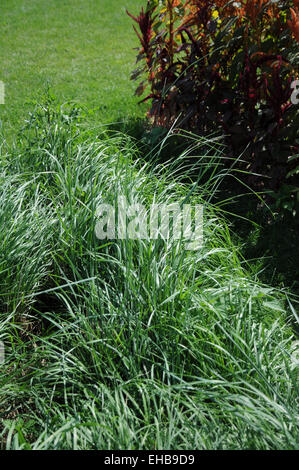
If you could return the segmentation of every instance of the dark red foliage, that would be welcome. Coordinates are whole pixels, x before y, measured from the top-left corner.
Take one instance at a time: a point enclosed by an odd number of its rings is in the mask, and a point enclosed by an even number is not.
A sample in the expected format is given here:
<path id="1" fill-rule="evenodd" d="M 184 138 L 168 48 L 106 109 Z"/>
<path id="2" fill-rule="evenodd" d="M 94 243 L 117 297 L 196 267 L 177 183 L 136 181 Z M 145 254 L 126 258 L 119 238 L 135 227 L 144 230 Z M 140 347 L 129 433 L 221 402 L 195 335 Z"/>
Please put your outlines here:
<path id="1" fill-rule="evenodd" d="M 131 16 L 138 25 L 139 31 L 135 28 L 142 46 L 137 58 L 142 64 L 131 75 L 135 80 L 141 75 L 146 75 L 135 92 L 141 96 L 148 86 L 151 90 L 142 101 L 152 100 L 148 114 L 153 124 L 169 128 L 175 122 L 179 126 L 202 135 L 216 132 L 225 134 L 229 158 L 237 158 L 242 153 L 241 169 L 251 170 L 250 182 L 258 188 L 269 188 L 277 190 L 286 180 L 287 174 L 294 171 L 296 160 L 290 158 L 298 149 L 299 107 L 290 102 L 292 92 L 291 83 L 298 78 L 299 53 L 296 38 L 298 0 L 293 1 L 281 0 L 275 3 L 268 0 L 242 0 L 234 3 L 223 0 L 165 0 L 162 7 L 157 0 L 148 0 L 146 11 L 142 10 L 138 17 Z M 256 178 L 255 172 L 261 172 L 266 178 Z"/>

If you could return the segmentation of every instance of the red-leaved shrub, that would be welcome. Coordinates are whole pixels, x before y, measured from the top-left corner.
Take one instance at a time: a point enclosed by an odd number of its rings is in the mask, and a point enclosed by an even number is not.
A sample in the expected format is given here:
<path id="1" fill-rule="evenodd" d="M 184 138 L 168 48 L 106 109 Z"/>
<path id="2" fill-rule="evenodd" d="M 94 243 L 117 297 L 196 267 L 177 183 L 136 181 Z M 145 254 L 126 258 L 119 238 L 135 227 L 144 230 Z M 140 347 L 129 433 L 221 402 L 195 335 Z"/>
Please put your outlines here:
<path id="1" fill-rule="evenodd" d="M 217 0 L 148 0 L 147 5 L 136 18 L 130 15 L 136 23 L 135 29 L 141 44 L 137 59 L 138 66 L 132 75 L 132 79 L 141 79 L 136 91 L 138 96 L 147 95 L 141 100 L 151 102 L 148 114 L 153 124 L 169 128 L 175 121 L 177 126 L 204 135 L 213 131 L 225 133 L 229 158 L 237 158 L 242 152 L 243 168 L 252 173 L 263 173 L 264 179 L 252 176 L 251 180 L 256 186 L 276 190 L 290 181 L 286 177 L 291 174 L 293 184 L 297 176 L 295 155 L 299 152 L 299 104 L 295 104 L 294 82 L 298 77 L 299 54 L 298 50 L 299 34 L 299 0 L 241 0 L 237 1 Z"/>

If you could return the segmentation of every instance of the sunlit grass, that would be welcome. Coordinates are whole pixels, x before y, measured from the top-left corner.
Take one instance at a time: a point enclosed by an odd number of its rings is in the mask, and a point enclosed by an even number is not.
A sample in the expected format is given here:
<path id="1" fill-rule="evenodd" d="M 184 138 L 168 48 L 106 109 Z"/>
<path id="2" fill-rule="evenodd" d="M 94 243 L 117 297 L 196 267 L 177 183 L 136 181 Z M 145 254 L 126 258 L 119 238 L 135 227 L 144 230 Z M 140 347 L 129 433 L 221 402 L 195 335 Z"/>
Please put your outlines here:
<path id="1" fill-rule="evenodd" d="M 1 367 L 0 388 L 1 439 L 3 448 L 48 449 L 294 449 L 298 447 L 298 363 L 294 353 L 295 343 L 287 318 L 285 297 L 270 287 L 257 282 L 231 239 L 228 225 L 219 211 L 208 203 L 213 186 L 221 176 L 221 154 L 217 141 L 198 140 L 190 150 L 191 154 L 204 155 L 198 162 L 209 163 L 215 167 L 214 177 L 190 191 L 190 184 L 179 179 L 178 165 L 184 164 L 186 155 L 174 163 L 154 166 L 144 162 L 133 140 L 122 134 L 101 133 L 97 139 L 81 133 L 76 110 L 49 105 L 36 109 L 17 148 L 5 150 L 2 146 L 0 185 L 1 254 L 0 261 L 0 339 L 5 343 L 6 359 Z M 119 194 L 126 195 L 129 200 L 149 204 L 154 200 L 165 203 L 185 200 L 188 194 L 190 204 L 204 203 L 204 244 L 201 250 L 187 252 L 181 240 L 99 240 L 95 237 L 96 209 L 100 203 L 113 203 Z M 214 157 L 206 157 L 206 148 L 214 149 Z"/>

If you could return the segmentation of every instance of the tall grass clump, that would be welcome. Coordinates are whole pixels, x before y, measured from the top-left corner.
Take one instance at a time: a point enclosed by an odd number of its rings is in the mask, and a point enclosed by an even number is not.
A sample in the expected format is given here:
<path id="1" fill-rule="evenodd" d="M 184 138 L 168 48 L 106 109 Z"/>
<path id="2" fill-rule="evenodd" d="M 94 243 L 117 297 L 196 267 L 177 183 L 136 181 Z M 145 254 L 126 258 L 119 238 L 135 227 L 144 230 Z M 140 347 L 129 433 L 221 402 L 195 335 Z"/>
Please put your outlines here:
<path id="1" fill-rule="evenodd" d="M 142 160 L 133 140 L 122 134 L 101 133 L 96 140 L 81 132 L 76 118 L 65 107 L 37 107 L 17 146 L 1 156 L 1 254 L 0 339 L 5 345 L 5 361 L 0 366 L 0 431 L 2 448 L 13 449 L 293 449 L 298 448 L 298 362 L 296 358 L 296 342 L 289 323 L 285 296 L 258 282 L 231 239 L 229 228 L 224 218 L 208 201 L 221 173 L 219 143 L 213 139 L 199 140 L 176 162 L 176 166 L 192 160 L 192 152 L 202 156 L 203 169 L 209 167 L 209 179 L 192 186 L 173 163 L 155 166 Z M 204 244 L 199 251 L 186 251 L 183 240 L 100 240 L 96 237 L 97 207 L 102 203 L 114 204 L 120 194 L 128 200 L 144 204 L 177 202 L 204 205 Z M 214 149 L 214 157 L 207 157 L 207 148 Z"/>

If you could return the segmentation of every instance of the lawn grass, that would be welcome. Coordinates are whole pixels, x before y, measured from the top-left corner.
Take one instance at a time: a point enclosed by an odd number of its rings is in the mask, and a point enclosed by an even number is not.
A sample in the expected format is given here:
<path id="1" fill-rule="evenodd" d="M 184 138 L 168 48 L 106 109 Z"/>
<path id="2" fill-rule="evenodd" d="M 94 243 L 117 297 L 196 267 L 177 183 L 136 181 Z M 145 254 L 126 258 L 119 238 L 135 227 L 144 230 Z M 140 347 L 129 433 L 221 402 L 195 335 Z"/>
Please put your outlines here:
<path id="1" fill-rule="evenodd" d="M 52 88 L 60 102 L 72 100 L 86 106 L 87 113 L 92 114 L 94 122 L 112 122 L 128 120 L 133 121 L 143 115 L 144 107 L 137 107 L 137 99 L 134 95 L 135 84 L 129 80 L 135 60 L 136 37 L 131 26 L 132 21 L 126 14 L 125 8 L 136 14 L 144 2 L 140 0 L 59 0 L 33 0 L 29 2 L 24 0 L 2 0 L 0 7 L 0 33 L 1 37 L 0 58 L 0 79 L 5 83 L 6 91 L 5 105 L 0 105 L 0 117 L 5 133 L 12 138 L 31 107 L 30 101 L 44 94 L 46 83 Z"/>
<path id="2" fill-rule="evenodd" d="M 0 340 L 4 342 L 6 355 L 4 364 L 0 365 L 0 439 L 2 448 L 13 449 L 298 449 L 298 347 L 287 319 L 292 311 L 285 296 L 269 286 L 259 283 L 231 239 L 226 221 L 208 201 L 221 173 L 216 165 L 220 157 L 217 141 L 198 140 L 189 151 L 191 155 L 204 155 L 208 146 L 214 150 L 215 159 L 198 158 L 200 168 L 208 161 L 215 166 L 214 178 L 190 192 L 190 186 L 178 177 L 178 167 L 168 164 L 155 166 L 145 163 L 133 140 L 122 134 L 103 133 L 96 138 L 81 134 L 74 109 L 58 108 L 53 104 L 36 109 L 18 147 L 0 155 L 0 214 L 1 226 L 0 283 Z M 130 203 L 138 201 L 147 207 L 154 201 L 160 203 L 183 202 L 189 194 L 189 204 L 204 204 L 204 243 L 200 250 L 186 252 L 183 240 L 100 240 L 95 237 L 96 209 L 100 203 L 114 203 L 118 195 L 125 195 Z M 186 164 L 186 152 L 176 164 Z"/>

